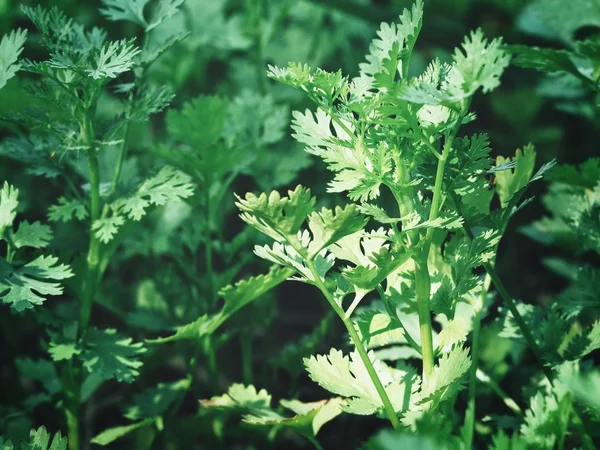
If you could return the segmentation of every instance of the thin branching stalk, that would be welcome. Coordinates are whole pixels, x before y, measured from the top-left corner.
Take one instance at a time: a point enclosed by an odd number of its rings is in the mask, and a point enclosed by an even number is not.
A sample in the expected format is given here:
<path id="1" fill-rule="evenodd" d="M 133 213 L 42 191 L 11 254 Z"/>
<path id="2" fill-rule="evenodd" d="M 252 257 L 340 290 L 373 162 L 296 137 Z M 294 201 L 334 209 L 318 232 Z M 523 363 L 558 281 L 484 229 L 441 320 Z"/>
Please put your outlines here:
<path id="1" fill-rule="evenodd" d="M 321 278 L 312 260 L 308 258 L 307 265 L 314 279 L 314 284 L 322 293 L 333 309 L 343 322 L 360 357 L 378 393 L 390 422 L 395 429 L 400 426 L 400 422 L 387 393 L 381 381 L 355 328 L 350 318 L 346 317 L 344 310 L 337 304 L 333 296 Z"/>

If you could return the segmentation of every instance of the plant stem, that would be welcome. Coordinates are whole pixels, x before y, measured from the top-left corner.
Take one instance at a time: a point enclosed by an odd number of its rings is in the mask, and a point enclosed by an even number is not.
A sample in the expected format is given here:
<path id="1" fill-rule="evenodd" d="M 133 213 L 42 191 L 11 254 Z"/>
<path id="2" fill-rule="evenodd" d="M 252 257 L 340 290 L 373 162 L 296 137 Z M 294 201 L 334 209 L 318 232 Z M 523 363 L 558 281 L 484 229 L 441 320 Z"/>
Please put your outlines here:
<path id="1" fill-rule="evenodd" d="M 87 257 L 87 271 L 83 288 L 80 324 L 80 334 L 85 337 L 89 324 L 91 311 L 97 288 L 100 268 L 99 263 L 100 241 L 96 236 L 92 228 L 95 221 L 100 218 L 100 180 L 98 159 L 94 139 L 94 133 L 92 123 L 87 115 L 82 128 L 82 137 L 88 148 L 88 166 L 90 186 L 90 242 Z"/>
<path id="2" fill-rule="evenodd" d="M 423 364 L 423 378 L 428 379 L 432 374 L 434 367 L 434 355 L 432 335 L 432 330 L 430 306 L 430 278 L 427 261 L 424 256 L 421 261 L 415 261 L 415 286 L 421 343 L 421 352 Z"/>
<path id="3" fill-rule="evenodd" d="M 308 434 L 304 434 L 305 437 L 312 443 L 316 450 L 324 450 L 323 448 L 320 444 L 315 437 L 311 436 Z"/>
<path id="4" fill-rule="evenodd" d="M 124 125 L 123 138 L 121 144 L 119 148 L 119 154 L 117 164 L 113 173 L 113 177 L 110 192 L 112 195 L 116 192 L 124 163 L 126 157 L 127 149 L 127 145 L 130 125 L 130 121 L 128 119 Z M 133 96 L 131 93 L 130 97 L 128 110 L 130 111 L 133 103 Z"/>
<path id="5" fill-rule="evenodd" d="M 68 361 L 63 367 L 61 373 L 65 388 L 65 410 L 67 425 L 67 430 L 68 446 L 69 450 L 80 450 L 80 426 L 79 422 L 80 402 L 80 391 L 79 386 L 74 376 L 73 372 L 72 361 Z"/>
<path id="6" fill-rule="evenodd" d="M 216 358 L 216 353 L 212 341 L 212 336 L 209 334 L 204 337 L 203 342 L 203 352 L 207 359 L 207 368 L 210 388 L 212 393 L 216 394 L 218 390 L 218 368 Z"/>
<path id="7" fill-rule="evenodd" d="M 336 302 L 331 293 L 319 275 L 312 260 L 308 259 L 307 265 L 314 279 L 315 286 L 320 290 L 336 313 L 343 322 L 360 357 L 379 395 L 387 415 L 395 430 L 400 426 L 399 420 L 387 393 L 381 381 L 378 376 L 365 348 L 351 320 L 345 317 L 344 311 Z"/>

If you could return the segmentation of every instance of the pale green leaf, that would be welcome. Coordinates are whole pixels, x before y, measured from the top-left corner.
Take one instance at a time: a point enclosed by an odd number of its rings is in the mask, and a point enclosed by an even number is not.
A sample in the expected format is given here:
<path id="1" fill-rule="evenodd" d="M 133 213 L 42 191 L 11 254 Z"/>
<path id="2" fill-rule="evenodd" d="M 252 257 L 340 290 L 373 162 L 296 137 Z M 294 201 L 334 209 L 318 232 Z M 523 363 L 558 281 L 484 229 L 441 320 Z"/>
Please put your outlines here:
<path id="1" fill-rule="evenodd" d="M 3 236 L 6 229 L 13 226 L 12 225 L 16 216 L 16 210 L 18 206 L 18 195 L 19 191 L 5 181 L 2 188 L 0 191 L 0 238 Z"/>
<path id="2" fill-rule="evenodd" d="M 16 73 L 21 68 L 18 62 L 18 58 L 23 50 L 23 47 L 26 41 L 27 31 L 19 28 L 3 36 L 0 42 L 0 89 L 2 89 L 6 84 Z"/>
<path id="3" fill-rule="evenodd" d="M 52 239 L 52 231 L 49 226 L 43 225 L 39 222 L 35 222 L 30 225 L 28 221 L 24 221 L 19 224 L 17 231 L 11 235 L 12 244 L 17 248 L 27 247 L 38 248 L 45 248 Z"/>
<path id="4" fill-rule="evenodd" d="M 68 199 L 65 197 L 60 197 L 57 204 L 53 205 L 49 208 L 48 217 L 49 220 L 55 222 L 67 222 L 74 218 L 80 221 L 85 220 L 88 216 L 87 206 L 81 199 Z"/>
<path id="5" fill-rule="evenodd" d="M 242 213 L 240 217 L 246 222 L 270 237 L 279 242 L 285 241 L 291 237 L 295 237 L 309 214 L 313 212 L 316 199 L 312 197 L 309 189 L 298 186 L 294 191 L 288 191 L 288 197 L 283 197 L 276 191 L 272 191 L 268 196 L 264 193 L 258 196 L 248 193 L 244 199 L 236 195 L 237 199 L 236 205 Z"/>

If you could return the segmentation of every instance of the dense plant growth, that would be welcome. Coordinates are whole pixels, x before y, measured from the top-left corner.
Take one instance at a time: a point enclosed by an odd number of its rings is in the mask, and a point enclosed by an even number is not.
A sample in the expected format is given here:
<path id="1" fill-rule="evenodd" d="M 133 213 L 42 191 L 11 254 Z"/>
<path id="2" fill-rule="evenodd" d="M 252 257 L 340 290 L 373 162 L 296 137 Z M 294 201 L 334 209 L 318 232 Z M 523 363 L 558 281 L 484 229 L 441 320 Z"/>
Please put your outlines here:
<path id="1" fill-rule="evenodd" d="M 563 6 L 553 0 L 534 1 L 521 10 L 517 25 L 523 33 L 561 43 L 565 49 L 505 43 L 479 28 L 466 31 L 455 49 L 435 55 L 419 50 L 435 0 L 406 5 L 396 22 L 368 1 L 328 2 L 189 0 L 103 0 L 96 19 L 105 26 L 84 25 L 56 7 L 21 5 L 18 26 L 0 39 L 0 89 L 7 106 L 2 106 L 0 217 L 0 296 L 4 359 L 0 378 L 7 397 L 0 410 L 0 448 L 76 450 L 98 446 L 134 449 L 307 447 L 394 448 L 596 448 L 600 401 L 600 375 L 593 361 L 600 342 L 598 254 L 600 250 L 600 158 L 561 159 L 557 126 L 538 122 L 543 98 L 574 121 L 584 121 L 596 138 L 600 118 L 600 10 L 584 0 L 574 1 L 571 21 L 559 20 Z M 556 280 L 538 292 L 518 287 L 519 272 L 504 268 L 518 262 L 526 246 L 536 249 L 527 258 Z M 503 92 L 502 82 L 514 69 L 546 72 L 538 86 Z M 367 44 L 371 21 L 384 19 L 364 58 L 348 42 Z M 490 110 L 505 122 L 501 128 L 486 118 Z M 294 341 L 287 334 L 294 325 L 305 335 Z M 339 424 L 359 424 L 345 436 Z M 457 2 L 456 14 L 472 2 Z M 595 141 L 581 145 L 598 153 Z M 510 154 L 492 152 L 496 143 Z"/>

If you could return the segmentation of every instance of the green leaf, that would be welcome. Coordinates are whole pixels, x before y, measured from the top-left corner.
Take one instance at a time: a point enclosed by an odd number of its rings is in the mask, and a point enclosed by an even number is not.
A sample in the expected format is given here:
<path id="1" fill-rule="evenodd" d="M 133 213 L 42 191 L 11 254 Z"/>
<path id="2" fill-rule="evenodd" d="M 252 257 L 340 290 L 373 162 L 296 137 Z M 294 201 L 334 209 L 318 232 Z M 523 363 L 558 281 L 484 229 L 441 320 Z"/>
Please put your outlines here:
<path id="1" fill-rule="evenodd" d="M 190 379 L 186 378 L 175 382 L 167 383 L 160 383 L 154 387 L 147 389 L 141 394 L 134 396 L 133 405 L 128 407 L 125 413 L 125 417 L 131 420 L 137 420 L 161 416 L 166 412 L 173 402 L 184 394 L 190 386 Z"/>
<path id="2" fill-rule="evenodd" d="M 77 199 L 68 199 L 65 197 L 60 197 L 57 204 L 53 205 L 49 208 L 48 219 L 54 222 L 67 222 L 74 218 L 80 221 L 85 220 L 88 216 L 87 206 L 83 200 Z"/>
<path id="3" fill-rule="evenodd" d="M 166 119 L 167 130 L 172 138 L 185 143 L 193 147 L 205 148 L 215 144 L 223 135 L 227 119 L 229 108 L 229 103 L 227 99 L 217 96 L 199 96 L 184 104 L 181 110 L 170 109 L 167 114 Z"/>
<path id="4" fill-rule="evenodd" d="M 392 88 L 397 72 L 400 76 L 408 69 L 403 66 L 407 66 L 422 25 L 423 11 L 423 0 L 414 2 L 411 10 L 405 9 L 401 15 L 399 23 L 395 24 L 382 23 L 377 38 L 373 40 L 369 48 L 369 54 L 366 58 L 367 62 L 360 64 L 360 78 L 374 87 L 384 90 Z"/>
<path id="5" fill-rule="evenodd" d="M 0 41 L 0 89 L 2 89 L 6 84 L 16 73 L 21 68 L 17 61 L 22 51 L 26 40 L 27 30 L 23 30 L 19 28 L 8 34 L 4 35 Z"/>
<path id="6" fill-rule="evenodd" d="M 398 91 L 399 98 L 416 104 L 452 106 L 475 94 L 480 87 L 484 93 L 490 92 L 498 86 L 500 77 L 510 61 L 510 55 L 504 51 L 501 39 L 495 39 L 489 42 L 483 35 L 482 31 L 478 29 L 470 34 L 464 41 L 461 49 L 457 48 L 453 55 L 454 62 L 452 66 L 442 65 L 438 61 L 434 62 L 422 76 L 406 84 L 402 85 Z"/>
<path id="7" fill-rule="evenodd" d="M 36 305 L 40 305 L 46 300 L 44 296 L 62 294 L 64 288 L 58 283 L 54 282 L 72 277 L 73 273 L 68 265 L 64 264 L 57 265 L 58 258 L 50 256 L 41 256 L 17 270 L 9 263 L 0 258 L 0 299 L 4 303 L 9 305 L 18 312 L 32 308 Z"/>
<path id="8" fill-rule="evenodd" d="M 437 440 L 435 435 L 429 436 L 424 436 L 413 434 L 403 430 L 394 431 L 392 430 L 385 430 L 380 432 L 369 440 L 366 450 L 385 450 L 408 449 L 431 450 L 446 450 L 449 448 L 444 443 Z"/>
<path id="9" fill-rule="evenodd" d="M 332 420 L 341 413 L 339 398 L 308 403 L 301 402 L 297 400 L 282 400 L 280 405 L 296 413 L 293 417 L 282 416 L 271 408 L 271 395 L 264 389 L 257 391 L 253 385 L 245 386 L 241 384 L 232 384 L 226 394 L 206 400 L 200 400 L 203 407 L 234 411 L 244 414 L 243 421 L 252 425 L 274 427 L 283 426 L 293 428 L 299 432 L 308 436 L 315 437 L 323 425 Z"/>
<path id="10" fill-rule="evenodd" d="M 313 235 L 313 239 L 309 247 L 309 251 L 311 255 L 316 255 L 323 249 L 328 247 L 342 238 L 361 230 L 366 226 L 368 219 L 361 215 L 358 211 L 356 205 L 350 204 L 342 208 L 338 206 L 333 210 L 324 208 L 319 212 L 312 212 L 308 218 L 308 226 Z"/>
<path id="11" fill-rule="evenodd" d="M 3 186 L 0 190 L 0 239 L 4 234 L 6 228 L 12 227 L 12 225 L 16 216 L 16 210 L 18 206 L 18 195 L 19 191 L 5 181 Z"/>
<path id="12" fill-rule="evenodd" d="M 405 343 L 404 330 L 397 321 L 392 320 L 391 316 L 376 310 L 370 310 L 361 314 L 356 321 L 355 324 L 360 337 L 367 349 L 382 347 L 392 344 Z"/>
<path id="13" fill-rule="evenodd" d="M 419 397 L 418 404 L 427 406 L 428 409 L 439 405 L 441 402 L 454 399 L 460 390 L 464 389 L 464 376 L 467 372 L 471 364 L 471 359 L 469 356 L 469 350 L 460 346 L 456 346 L 448 353 L 443 355 L 438 361 L 434 368 L 433 374 L 427 380 L 422 389 L 418 394 Z"/>
<path id="14" fill-rule="evenodd" d="M 527 444 L 516 432 L 509 438 L 502 429 L 498 434 L 494 435 L 492 439 L 492 445 L 491 450 L 527 450 L 528 448 Z"/>
<path id="15" fill-rule="evenodd" d="M 134 122 L 145 122 L 153 115 L 161 112 L 168 107 L 175 96 L 175 94 L 169 86 L 161 86 L 153 84 L 144 84 L 137 94 L 131 110 L 128 114 L 127 118 Z"/>
<path id="16" fill-rule="evenodd" d="M 47 393 L 52 396 L 63 391 L 63 384 L 59 376 L 55 365 L 51 361 L 43 360 L 39 360 L 35 361 L 28 358 L 20 358 L 16 360 L 16 364 L 22 377 L 31 380 L 36 381 L 41 383 Z"/>
<path id="17" fill-rule="evenodd" d="M 52 357 L 53 361 L 70 360 L 76 355 L 81 354 L 81 347 L 77 338 L 78 328 L 78 324 L 75 322 L 62 328 L 59 333 L 49 330 L 48 332 L 51 338 L 48 351 Z"/>
<path id="18" fill-rule="evenodd" d="M 48 245 L 52 238 L 52 231 L 49 226 L 43 225 L 39 222 L 35 222 L 31 224 L 27 221 L 20 222 L 20 224 L 16 232 L 11 235 L 12 244 L 17 248 L 27 247 L 38 248 L 43 248 Z"/>
<path id="19" fill-rule="evenodd" d="M 95 328 L 91 328 L 88 332 L 86 344 L 81 356 L 85 368 L 91 373 L 97 373 L 105 379 L 115 378 L 119 381 L 130 383 L 139 375 L 138 369 L 144 364 L 139 359 L 140 355 L 147 352 L 142 343 L 133 343 L 131 338 L 122 337 L 113 329 L 99 330 Z"/>
<path id="20" fill-rule="evenodd" d="M 117 200 L 110 206 L 115 210 L 132 220 L 139 221 L 145 214 L 147 209 L 150 205 L 161 206 L 165 204 L 187 198 L 193 195 L 193 186 L 190 178 L 184 173 L 167 166 L 162 169 L 154 176 L 144 181 L 139 187 L 133 196 Z"/>
<path id="21" fill-rule="evenodd" d="M 496 164 L 499 165 L 514 161 L 516 164 L 514 170 L 507 170 L 495 173 L 496 179 L 496 190 L 500 198 L 503 207 L 507 206 L 509 201 L 514 195 L 528 184 L 533 174 L 535 163 L 536 153 L 533 146 L 530 144 L 521 149 L 517 149 L 514 158 L 505 158 L 501 156 L 497 156 Z"/>
<path id="22" fill-rule="evenodd" d="M 98 219 L 93 223 L 92 228 L 100 240 L 105 243 L 110 242 L 125 222 L 125 218 L 135 221 L 139 221 L 146 214 L 146 210 L 151 206 L 162 206 L 168 203 L 180 201 L 193 195 L 193 186 L 188 175 L 167 165 L 152 177 L 145 180 L 132 195 L 119 198 L 109 205 L 113 213 L 111 216 Z"/>
<path id="23" fill-rule="evenodd" d="M 149 418 L 130 425 L 113 427 L 105 430 L 100 433 L 92 438 L 90 442 L 101 446 L 105 446 L 130 433 L 138 429 L 151 425 L 155 422 L 156 418 Z"/>
<path id="24" fill-rule="evenodd" d="M 136 23 L 145 28 L 147 24 L 144 15 L 144 8 L 150 0 L 102 0 L 104 7 L 99 11 L 110 20 L 113 21 L 127 20 Z"/>
<path id="25" fill-rule="evenodd" d="M 512 62 L 517 66 L 525 68 L 533 69 L 544 72 L 568 72 L 580 77 L 581 74 L 575 65 L 572 60 L 575 56 L 572 52 L 565 50 L 525 46 L 526 45 L 511 45 L 506 48 L 512 53 L 518 56 Z"/>
<path id="26" fill-rule="evenodd" d="M 510 55 L 503 49 L 502 39 L 495 39 L 489 42 L 489 44 L 482 31 L 479 29 L 470 34 L 465 40 L 462 45 L 462 50 L 456 49 L 453 57 L 455 66 L 461 76 L 462 80 L 461 87 L 467 96 L 472 95 L 477 89 L 482 88 L 483 93 L 488 93 L 500 85 L 500 77 L 510 61 Z"/>
<path id="27" fill-rule="evenodd" d="M 278 242 L 282 242 L 295 237 L 309 214 L 313 212 L 316 199 L 311 196 L 310 190 L 298 185 L 294 191 L 288 191 L 288 197 L 281 197 L 277 191 L 272 191 L 268 196 L 264 193 L 258 196 L 248 193 L 244 199 L 236 195 L 237 200 L 236 205 L 242 213 L 240 217 L 249 224 Z"/>
<path id="28" fill-rule="evenodd" d="M 319 355 L 304 359 L 305 365 L 311 379 L 327 390 L 345 398 L 345 402 L 341 406 L 343 411 L 354 414 L 365 415 L 372 415 L 383 408 L 383 404 L 362 361 L 357 353 L 352 353 L 349 358 L 340 351 L 332 348 L 328 355 Z M 407 408 L 411 400 L 411 394 L 418 389 L 419 381 L 414 373 L 390 368 L 380 361 L 375 359 L 373 352 L 369 352 L 369 356 L 378 375 L 390 399 L 395 410 L 399 412 Z"/>
<path id="29" fill-rule="evenodd" d="M 21 450 L 67 450 L 67 438 L 61 435 L 60 431 L 55 434 L 53 439 L 51 439 L 51 434 L 47 432 L 46 428 L 42 426 L 36 430 L 32 429 L 30 432 L 30 439 L 28 443 L 23 442 L 21 445 Z"/>
<path id="30" fill-rule="evenodd" d="M 159 0 L 153 9 L 150 20 L 146 20 L 146 16 L 144 10 L 147 6 L 150 0 L 102 0 L 104 7 L 99 11 L 111 21 L 115 21 L 126 20 L 137 24 L 144 28 L 147 33 L 155 28 L 168 18 L 174 15 L 185 0 Z"/>
<path id="31" fill-rule="evenodd" d="M 550 181 L 563 183 L 575 186 L 580 186 L 589 189 L 594 189 L 600 179 L 600 157 L 588 159 L 577 167 L 572 165 L 564 164 L 557 165 L 550 170 L 547 176 Z"/>
<path id="32" fill-rule="evenodd" d="M 470 323 L 465 319 L 457 316 L 456 318 L 449 320 L 444 326 L 438 336 L 438 343 L 441 348 L 461 343 L 466 342 L 468 334 L 471 328 Z"/>
<path id="33" fill-rule="evenodd" d="M 265 293 L 277 286 L 295 273 L 289 269 L 283 268 L 273 268 L 269 273 L 246 279 L 239 282 L 234 285 L 230 285 L 222 289 L 219 294 L 224 298 L 224 305 L 220 311 L 210 316 L 205 315 L 200 317 L 196 320 L 178 329 L 173 335 L 167 337 L 146 341 L 150 343 L 160 344 L 182 340 L 198 340 L 201 336 L 213 333 L 227 320 L 240 309 L 246 305 L 259 298 Z"/>
<path id="34" fill-rule="evenodd" d="M 124 218 L 120 215 L 113 215 L 115 216 L 107 217 L 95 220 L 92 225 L 92 229 L 96 237 L 102 242 L 106 244 L 112 240 L 117 233 L 119 229 L 125 222 Z"/>
<path id="35" fill-rule="evenodd" d="M 115 41 L 104 44 L 97 55 L 93 59 L 92 67 L 86 70 L 89 76 L 96 80 L 110 78 L 115 78 L 122 73 L 130 71 L 134 64 L 134 57 L 140 53 L 140 49 L 133 44 L 134 40 L 122 40 L 120 41 Z"/>

